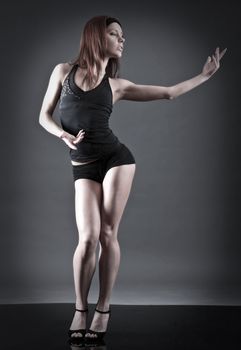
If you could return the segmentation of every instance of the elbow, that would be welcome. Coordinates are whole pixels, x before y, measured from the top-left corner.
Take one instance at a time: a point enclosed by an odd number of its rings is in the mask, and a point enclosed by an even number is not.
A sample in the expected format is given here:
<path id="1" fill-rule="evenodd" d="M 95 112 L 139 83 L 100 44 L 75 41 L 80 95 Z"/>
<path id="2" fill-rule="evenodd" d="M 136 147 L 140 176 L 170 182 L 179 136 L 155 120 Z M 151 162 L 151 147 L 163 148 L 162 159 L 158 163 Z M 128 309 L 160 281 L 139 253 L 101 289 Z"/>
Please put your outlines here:
<path id="1" fill-rule="evenodd" d="M 52 117 L 51 113 L 50 113 L 47 111 L 42 111 L 39 115 L 39 123 L 42 127 L 43 126 L 45 125 L 47 120 L 48 120 L 48 118 Z"/>
<path id="2" fill-rule="evenodd" d="M 168 87 L 167 92 L 167 99 L 169 100 L 173 100 L 176 96 L 175 97 L 174 92 L 172 88 L 173 87 Z"/>
<path id="3" fill-rule="evenodd" d="M 40 125 L 43 126 L 44 122 L 44 121 L 46 118 L 46 114 L 44 110 L 43 109 L 42 107 L 39 114 L 39 120 L 38 120 Z"/>
<path id="4" fill-rule="evenodd" d="M 43 115 L 40 115 L 39 118 L 39 123 L 42 127 L 44 124 L 44 119 Z"/>
<path id="5" fill-rule="evenodd" d="M 44 116 L 40 116 L 39 119 L 39 125 L 45 129 L 47 128 L 47 120 L 48 119 L 44 118 Z"/>

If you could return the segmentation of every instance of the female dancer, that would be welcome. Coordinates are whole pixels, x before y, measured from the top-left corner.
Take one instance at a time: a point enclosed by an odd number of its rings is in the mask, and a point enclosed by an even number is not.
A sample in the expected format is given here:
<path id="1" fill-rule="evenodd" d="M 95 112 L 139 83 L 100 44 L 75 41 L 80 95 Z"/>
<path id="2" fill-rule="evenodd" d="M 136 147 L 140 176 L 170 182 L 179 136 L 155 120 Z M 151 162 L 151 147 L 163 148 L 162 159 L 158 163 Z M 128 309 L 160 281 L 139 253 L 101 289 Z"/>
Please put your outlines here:
<path id="1" fill-rule="evenodd" d="M 146 85 L 138 85 L 128 80 L 118 78 L 119 61 L 122 55 L 125 40 L 121 23 L 118 19 L 107 16 L 97 16 L 90 19 L 85 25 L 81 39 L 79 55 L 73 63 L 60 63 L 56 65 L 51 74 L 48 87 L 42 103 L 39 119 L 39 123 L 49 132 L 63 140 L 69 148 L 75 188 L 75 210 L 76 220 L 79 236 L 79 241 L 73 257 L 73 269 L 76 298 L 75 313 L 68 333 L 71 339 L 101 339 L 106 332 L 110 311 L 110 297 L 116 279 L 120 261 L 120 249 L 117 237 L 120 221 L 129 196 L 136 168 L 135 159 L 131 152 L 113 133 L 108 124 L 113 105 L 119 100 L 148 101 L 159 99 L 174 99 L 208 80 L 219 68 L 219 61 L 225 53 L 226 48 L 220 53 L 218 47 L 213 56 L 207 59 L 200 74 L 190 79 L 170 87 Z M 86 314 L 88 310 L 88 294 L 96 265 L 96 248 L 100 241 L 99 266 L 99 277 L 100 287 L 98 300 L 90 328 L 86 332 Z M 61 127 L 53 120 L 52 115 L 57 104 L 60 99 L 59 107 Z"/>

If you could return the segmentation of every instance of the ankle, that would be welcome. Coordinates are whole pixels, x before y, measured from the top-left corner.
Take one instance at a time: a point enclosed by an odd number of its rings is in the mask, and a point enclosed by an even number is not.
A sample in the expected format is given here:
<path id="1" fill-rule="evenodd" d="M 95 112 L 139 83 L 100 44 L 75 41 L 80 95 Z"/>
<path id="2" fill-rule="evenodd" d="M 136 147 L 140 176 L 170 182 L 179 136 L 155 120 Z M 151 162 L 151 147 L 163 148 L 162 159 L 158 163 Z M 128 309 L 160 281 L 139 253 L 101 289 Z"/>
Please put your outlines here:
<path id="1" fill-rule="evenodd" d="M 76 309 L 83 310 L 84 310 L 88 309 L 88 303 L 85 304 L 76 302 L 75 305 Z"/>
<path id="2" fill-rule="evenodd" d="M 110 308 L 110 303 L 108 302 L 104 302 L 98 301 L 96 305 L 96 308 L 100 311 L 108 311 Z"/>

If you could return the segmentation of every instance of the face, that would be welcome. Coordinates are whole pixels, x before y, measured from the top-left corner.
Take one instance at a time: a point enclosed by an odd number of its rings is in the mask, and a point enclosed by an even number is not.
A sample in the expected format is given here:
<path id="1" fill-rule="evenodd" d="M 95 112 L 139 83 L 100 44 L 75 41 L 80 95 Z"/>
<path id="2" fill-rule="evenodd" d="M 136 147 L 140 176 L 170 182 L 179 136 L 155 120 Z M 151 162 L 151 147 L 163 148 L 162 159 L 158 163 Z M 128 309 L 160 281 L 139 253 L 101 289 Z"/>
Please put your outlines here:
<path id="1" fill-rule="evenodd" d="M 106 53 L 108 57 L 111 57 L 118 58 L 122 56 L 123 49 L 125 38 L 124 38 L 121 26 L 118 23 L 114 22 L 107 26 L 106 31 L 107 48 Z"/>

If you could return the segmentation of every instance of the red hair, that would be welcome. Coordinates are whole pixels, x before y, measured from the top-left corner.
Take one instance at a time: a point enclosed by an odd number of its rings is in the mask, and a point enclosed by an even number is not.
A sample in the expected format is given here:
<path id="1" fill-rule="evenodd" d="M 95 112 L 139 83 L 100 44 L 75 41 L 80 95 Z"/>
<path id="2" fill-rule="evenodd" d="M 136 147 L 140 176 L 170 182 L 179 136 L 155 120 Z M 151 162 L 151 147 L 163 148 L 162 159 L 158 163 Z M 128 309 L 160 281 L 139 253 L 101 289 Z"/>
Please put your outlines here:
<path id="1" fill-rule="evenodd" d="M 99 76 L 101 68 L 101 60 L 103 60 L 105 56 L 106 42 L 106 27 L 109 25 L 107 24 L 115 21 L 120 24 L 118 20 L 112 17 L 108 16 L 95 16 L 89 20 L 85 25 L 80 41 L 80 46 L 79 53 L 77 57 L 71 64 L 78 64 L 82 68 L 87 69 L 87 73 L 83 80 L 83 83 L 86 79 L 88 86 L 93 87 L 99 79 Z M 112 77 L 119 77 L 119 73 L 120 65 L 119 58 L 114 58 L 110 57 L 106 69 L 107 76 Z M 95 78 L 94 72 L 94 66 L 96 66 L 97 76 Z"/>

